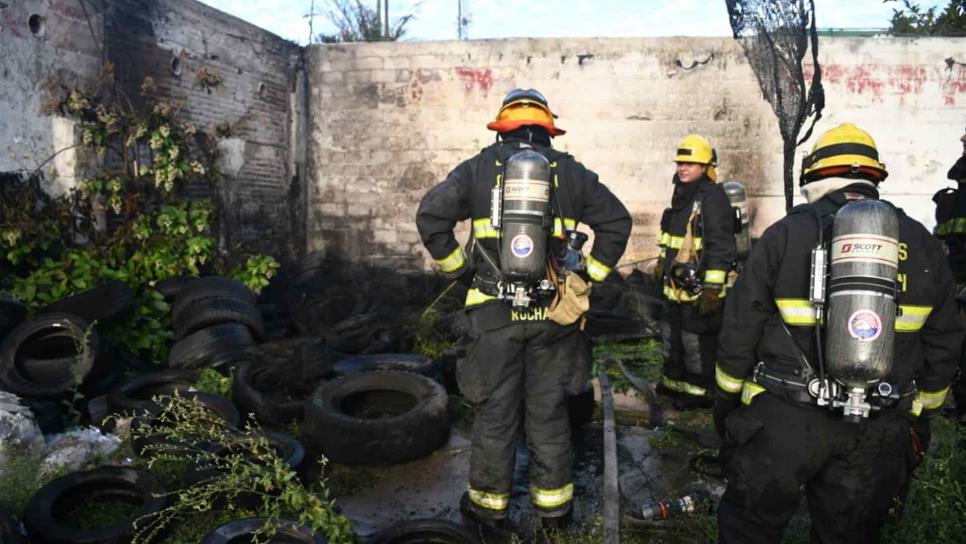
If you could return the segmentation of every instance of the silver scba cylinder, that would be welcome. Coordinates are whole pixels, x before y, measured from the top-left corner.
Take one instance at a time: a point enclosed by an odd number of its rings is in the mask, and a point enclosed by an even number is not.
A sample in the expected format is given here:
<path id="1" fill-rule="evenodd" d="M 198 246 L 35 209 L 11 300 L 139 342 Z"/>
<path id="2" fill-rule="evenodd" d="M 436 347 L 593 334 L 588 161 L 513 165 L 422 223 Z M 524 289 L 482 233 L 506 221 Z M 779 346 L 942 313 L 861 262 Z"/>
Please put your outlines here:
<path id="1" fill-rule="evenodd" d="M 742 183 L 735 181 L 731 181 L 721 184 L 730 202 L 735 214 L 735 226 L 734 230 L 736 246 L 736 259 L 741 260 L 746 259 L 750 252 L 751 243 L 750 245 L 749 218 L 746 192 Z"/>
<path id="2" fill-rule="evenodd" d="M 550 168 L 548 160 L 542 155 L 532 150 L 527 150 L 515 154 L 506 161 L 503 186 L 502 226 L 500 263 L 504 277 L 513 282 L 535 283 L 544 277 L 546 262 L 547 229 L 550 197 Z"/>
<path id="3" fill-rule="evenodd" d="M 842 207 L 835 216 L 830 261 L 831 269 L 828 287 L 828 301 L 826 350 L 827 370 L 831 376 L 853 391 L 864 389 L 887 376 L 892 368 L 894 344 L 894 328 L 896 312 L 895 292 L 898 264 L 898 219 L 893 206 L 876 200 L 861 200 Z"/>

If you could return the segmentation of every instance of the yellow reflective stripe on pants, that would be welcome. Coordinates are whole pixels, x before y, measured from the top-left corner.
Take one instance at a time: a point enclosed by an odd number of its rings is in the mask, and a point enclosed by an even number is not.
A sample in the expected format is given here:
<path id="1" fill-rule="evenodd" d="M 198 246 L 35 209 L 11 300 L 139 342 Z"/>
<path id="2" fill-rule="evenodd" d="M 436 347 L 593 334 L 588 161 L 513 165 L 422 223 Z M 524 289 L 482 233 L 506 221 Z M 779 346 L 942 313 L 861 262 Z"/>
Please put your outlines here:
<path id="1" fill-rule="evenodd" d="M 741 391 L 743 386 L 744 380 L 732 376 L 726 373 L 720 366 L 716 366 L 715 375 L 717 385 L 726 392 L 731 393 L 737 393 Z"/>
<path id="2" fill-rule="evenodd" d="M 555 216 L 554 220 L 552 236 L 560 238 L 565 236 L 565 232 L 575 230 L 577 224 L 575 220 L 571 218 L 563 218 L 562 223 L 560 218 Z"/>
<path id="3" fill-rule="evenodd" d="M 493 493 L 477 490 L 468 486 L 468 496 L 471 501 L 477 505 L 492 510 L 504 510 L 508 508 L 510 497 L 509 493 Z"/>
<path id="4" fill-rule="evenodd" d="M 912 402 L 912 405 L 909 413 L 915 417 L 919 417 L 922 413 L 923 407 L 922 403 L 915 397 Z"/>
<path id="5" fill-rule="evenodd" d="M 659 246 L 663 248 L 667 247 L 670 241 L 670 234 L 663 230 L 660 234 L 659 242 Z"/>
<path id="6" fill-rule="evenodd" d="M 572 501 L 573 497 L 573 484 L 570 483 L 560 488 L 554 489 L 542 489 L 532 485 L 530 486 L 531 500 L 532 504 L 541 508 L 553 508 L 558 507 Z"/>
<path id="7" fill-rule="evenodd" d="M 668 300 L 675 302 L 691 302 L 697 299 L 699 295 L 691 295 L 681 289 L 676 289 L 667 284 L 665 284 L 663 288 L 663 293 Z"/>
<path id="8" fill-rule="evenodd" d="M 896 316 L 895 325 L 896 332 L 918 332 L 923 326 L 934 307 L 928 306 L 917 306 L 905 305 L 899 304 L 900 315 Z"/>
<path id="9" fill-rule="evenodd" d="M 705 283 L 718 284 L 724 284 L 726 280 L 727 276 L 727 272 L 724 270 L 718 270 L 710 269 L 705 271 L 704 278 Z"/>
<path id="10" fill-rule="evenodd" d="M 465 306 L 472 306 L 496 299 L 495 296 L 488 295 L 476 288 L 472 288 L 468 290 L 465 301 Z"/>
<path id="11" fill-rule="evenodd" d="M 804 326 L 815 325 L 816 321 L 815 315 L 815 311 L 809 300 L 805 299 L 775 299 L 775 303 L 778 308 L 784 323 L 795 326 Z"/>
<path id="12" fill-rule="evenodd" d="M 745 381 L 742 388 L 741 399 L 742 404 L 750 405 L 754 397 L 765 391 L 765 388 L 751 381 Z"/>
<path id="13" fill-rule="evenodd" d="M 490 218 L 476 219 L 472 223 L 474 237 L 478 239 L 491 238 L 499 238 L 499 231 L 493 227 Z"/>
<path id="14" fill-rule="evenodd" d="M 596 259 L 591 255 L 586 258 L 586 269 L 588 274 L 593 281 L 602 282 L 611 271 L 611 268 L 605 265 Z"/>
<path id="15" fill-rule="evenodd" d="M 464 265 L 466 261 L 465 253 L 461 247 L 457 247 L 451 254 L 444 258 L 435 260 L 443 272 L 452 272 L 458 269 Z"/>
<path id="16" fill-rule="evenodd" d="M 674 391 L 695 396 L 708 396 L 708 392 L 704 387 L 697 386 L 685 381 L 672 379 L 665 375 L 662 375 L 661 382 L 665 387 Z"/>
<path id="17" fill-rule="evenodd" d="M 949 389 L 949 386 L 941 390 L 933 392 L 929 392 L 920 390 L 916 392 L 916 398 L 925 410 L 934 410 L 939 408 L 943 405 Z"/>

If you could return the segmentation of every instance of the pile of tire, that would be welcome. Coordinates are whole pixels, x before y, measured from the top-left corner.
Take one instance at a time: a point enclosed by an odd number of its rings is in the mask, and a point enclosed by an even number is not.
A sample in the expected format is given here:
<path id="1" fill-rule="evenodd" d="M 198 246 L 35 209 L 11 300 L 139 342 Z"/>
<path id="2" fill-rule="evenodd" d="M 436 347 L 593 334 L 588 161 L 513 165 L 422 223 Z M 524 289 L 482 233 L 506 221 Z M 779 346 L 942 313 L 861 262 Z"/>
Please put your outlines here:
<path id="1" fill-rule="evenodd" d="M 190 369 L 231 367 L 243 360 L 249 349 L 264 338 L 265 333 L 264 322 L 256 304 L 256 295 L 243 284 L 235 279 L 221 276 L 207 276 L 190 280 L 177 289 L 172 309 L 172 323 L 177 341 L 169 352 L 168 363 L 171 368 Z"/>
<path id="2" fill-rule="evenodd" d="M 104 348 L 98 330 L 100 326 L 116 323 L 128 317 L 135 304 L 134 293 L 124 283 L 111 281 L 92 289 L 64 299 L 39 310 L 33 318 L 25 319 L 26 309 L 11 299 L 0 300 L 0 330 L 6 331 L 0 344 L 0 385 L 5 390 L 18 395 L 34 414 L 42 431 L 46 433 L 63 431 L 68 405 L 81 412 L 82 420 L 90 421 L 89 400 L 106 394 L 121 378 L 121 363 Z M 75 403 L 74 396 L 81 399 Z"/>

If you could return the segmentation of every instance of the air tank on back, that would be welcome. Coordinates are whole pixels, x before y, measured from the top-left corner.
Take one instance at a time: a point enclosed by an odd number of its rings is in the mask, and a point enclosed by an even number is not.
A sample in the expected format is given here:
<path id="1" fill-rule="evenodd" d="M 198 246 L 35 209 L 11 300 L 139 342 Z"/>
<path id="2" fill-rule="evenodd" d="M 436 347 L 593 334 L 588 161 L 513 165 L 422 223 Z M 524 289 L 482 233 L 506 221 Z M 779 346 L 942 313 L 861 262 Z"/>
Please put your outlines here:
<path id="1" fill-rule="evenodd" d="M 741 261 L 747 258 L 750 252 L 751 245 L 750 241 L 749 222 L 747 199 L 745 188 L 742 183 L 735 181 L 731 181 L 721 184 L 730 202 L 735 215 L 734 233 L 736 245 L 736 259 Z"/>
<path id="2" fill-rule="evenodd" d="M 898 265 L 898 221 L 895 209 L 889 204 L 876 200 L 860 200 L 842 207 L 835 215 L 831 250 L 825 349 L 827 370 L 831 376 L 855 393 L 860 388 L 865 389 L 887 376 L 892 368 L 893 360 L 896 308 L 895 294 Z"/>
<path id="3" fill-rule="evenodd" d="M 504 171 L 501 228 L 501 240 L 500 263 L 504 277 L 511 282 L 534 283 L 544 278 L 546 263 L 547 227 L 549 220 L 550 186 L 550 168 L 548 160 L 537 151 L 527 150 L 515 154 L 507 160 Z"/>

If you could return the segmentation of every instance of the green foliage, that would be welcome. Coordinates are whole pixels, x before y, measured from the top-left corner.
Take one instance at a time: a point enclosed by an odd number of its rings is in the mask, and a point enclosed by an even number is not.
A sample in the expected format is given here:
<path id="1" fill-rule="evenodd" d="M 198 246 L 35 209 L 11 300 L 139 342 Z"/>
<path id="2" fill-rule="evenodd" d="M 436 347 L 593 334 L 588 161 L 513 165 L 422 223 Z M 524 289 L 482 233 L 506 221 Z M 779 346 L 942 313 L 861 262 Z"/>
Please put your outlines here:
<path id="1" fill-rule="evenodd" d="M 134 544 L 149 542 L 165 529 L 172 527 L 195 515 L 212 513 L 224 503 L 230 511 L 241 497 L 254 497 L 260 499 L 257 515 L 275 519 L 290 518 L 310 526 L 314 531 L 324 531 L 330 542 L 339 544 L 355 542 L 355 536 L 347 520 L 335 512 L 324 481 L 320 480 L 310 490 L 301 483 L 293 469 L 284 462 L 266 439 L 256 434 L 257 428 L 249 427 L 243 435 L 194 400 L 177 396 L 161 398 L 163 409 L 151 423 L 133 431 L 136 436 L 159 435 L 164 439 L 149 446 L 145 454 L 149 468 L 184 461 L 211 468 L 223 475 L 170 493 L 174 503 L 159 512 L 139 518 Z M 276 530 L 270 523 L 258 532 L 260 541 L 269 541 Z M 217 453 L 204 444 L 221 444 L 225 450 Z"/>
<path id="2" fill-rule="evenodd" d="M 199 371 L 199 377 L 195 386 L 196 390 L 207 393 L 224 396 L 230 398 L 232 386 L 232 376 L 233 372 L 230 371 L 228 376 L 223 375 L 215 369 L 206 368 Z"/>
<path id="3" fill-rule="evenodd" d="M 41 459 L 39 453 L 4 447 L 3 462 L 0 466 L 0 504 L 8 508 L 14 512 L 20 514 L 33 495 L 44 485 L 55 478 L 61 476 L 63 472 L 48 473 L 40 471 Z"/>
<path id="4" fill-rule="evenodd" d="M 649 339 L 635 342 L 604 342 L 595 344 L 593 354 L 594 366 L 593 375 L 597 376 L 599 363 L 607 359 L 614 359 L 622 361 L 627 369 L 632 373 L 652 383 L 660 379 L 663 358 L 661 351 L 662 347 L 659 340 Z M 624 392 L 633 388 L 618 366 L 610 365 L 606 371 L 611 388 L 614 392 Z"/>
<path id="5" fill-rule="evenodd" d="M 279 266 L 278 262 L 270 256 L 258 255 L 248 257 L 248 258 L 243 266 L 233 271 L 230 275 L 244 284 L 255 293 L 260 293 L 263 288 L 268 285 L 270 280 L 274 275 L 275 271 Z"/>
<path id="6" fill-rule="evenodd" d="M 890 34 L 900 36 L 966 36 L 966 0 L 950 0 L 947 6 L 937 14 L 937 5 L 924 9 L 914 0 L 885 0 L 886 3 L 895 2 L 901 2 L 902 8 L 894 9 L 891 21 Z"/>
<path id="7" fill-rule="evenodd" d="M 414 334 L 415 340 L 414 351 L 420 355 L 435 359 L 440 359 L 444 353 L 455 345 L 454 341 L 438 329 L 435 324 L 439 316 L 438 312 L 432 307 L 426 310 L 417 318 L 410 321 L 409 330 Z"/>
<path id="8" fill-rule="evenodd" d="M 374 9 L 360 0 L 328 0 L 329 6 L 325 13 L 330 23 L 336 27 L 337 32 L 333 34 L 320 34 L 314 37 L 314 41 L 324 43 L 355 42 L 398 41 L 406 33 L 406 26 L 415 14 L 408 14 L 397 19 L 394 27 L 390 25 L 387 33 L 384 25 L 389 21 L 383 21 L 382 16 L 378 9 Z"/>
<path id="9" fill-rule="evenodd" d="M 180 120 L 181 103 L 157 100 L 150 77 L 142 87 L 145 109 L 125 108 L 106 94 L 113 77 L 109 66 L 99 81 L 86 90 L 48 81 L 44 112 L 68 117 L 78 122 L 82 144 L 99 158 L 97 171 L 61 197 L 51 197 L 42 190 L 38 171 L 24 179 L 0 179 L 0 291 L 7 291 L 34 309 L 112 280 L 125 282 L 136 292 L 137 306 L 130 320 L 104 332 L 107 343 L 124 345 L 137 355 L 162 362 L 174 338 L 170 325 L 170 308 L 153 286 L 161 279 L 210 271 L 225 274 L 230 268 L 229 263 L 215 258 L 215 242 L 210 225 L 218 220 L 219 211 L 211 201 L 183 199 L 181 189 L 187 184 L 205 183 L 215 188 L 221 177 L 214 165 L 216 141 L 223 128 L 200 135 L 192 124 Z M 269 256 L 250 256 L 247 262 L 232 272 L 257 293 L 269 282 L 279 264 Z M 203 72 L 211 84 L 212 73 Z"/>
<path id="10" fill-rule="evenodd" d="M 963 454 L 963 449 L 966 444 L 966 425 L 944 418 L 937 418 L 933 423 L 933 444 L 924 461 L 916 470 L 905 507 L 899 523 L 887 530 L 883 541 L 889 544 L 920 544 L 940 542 L 966 542 L 966 458 Z"/>

